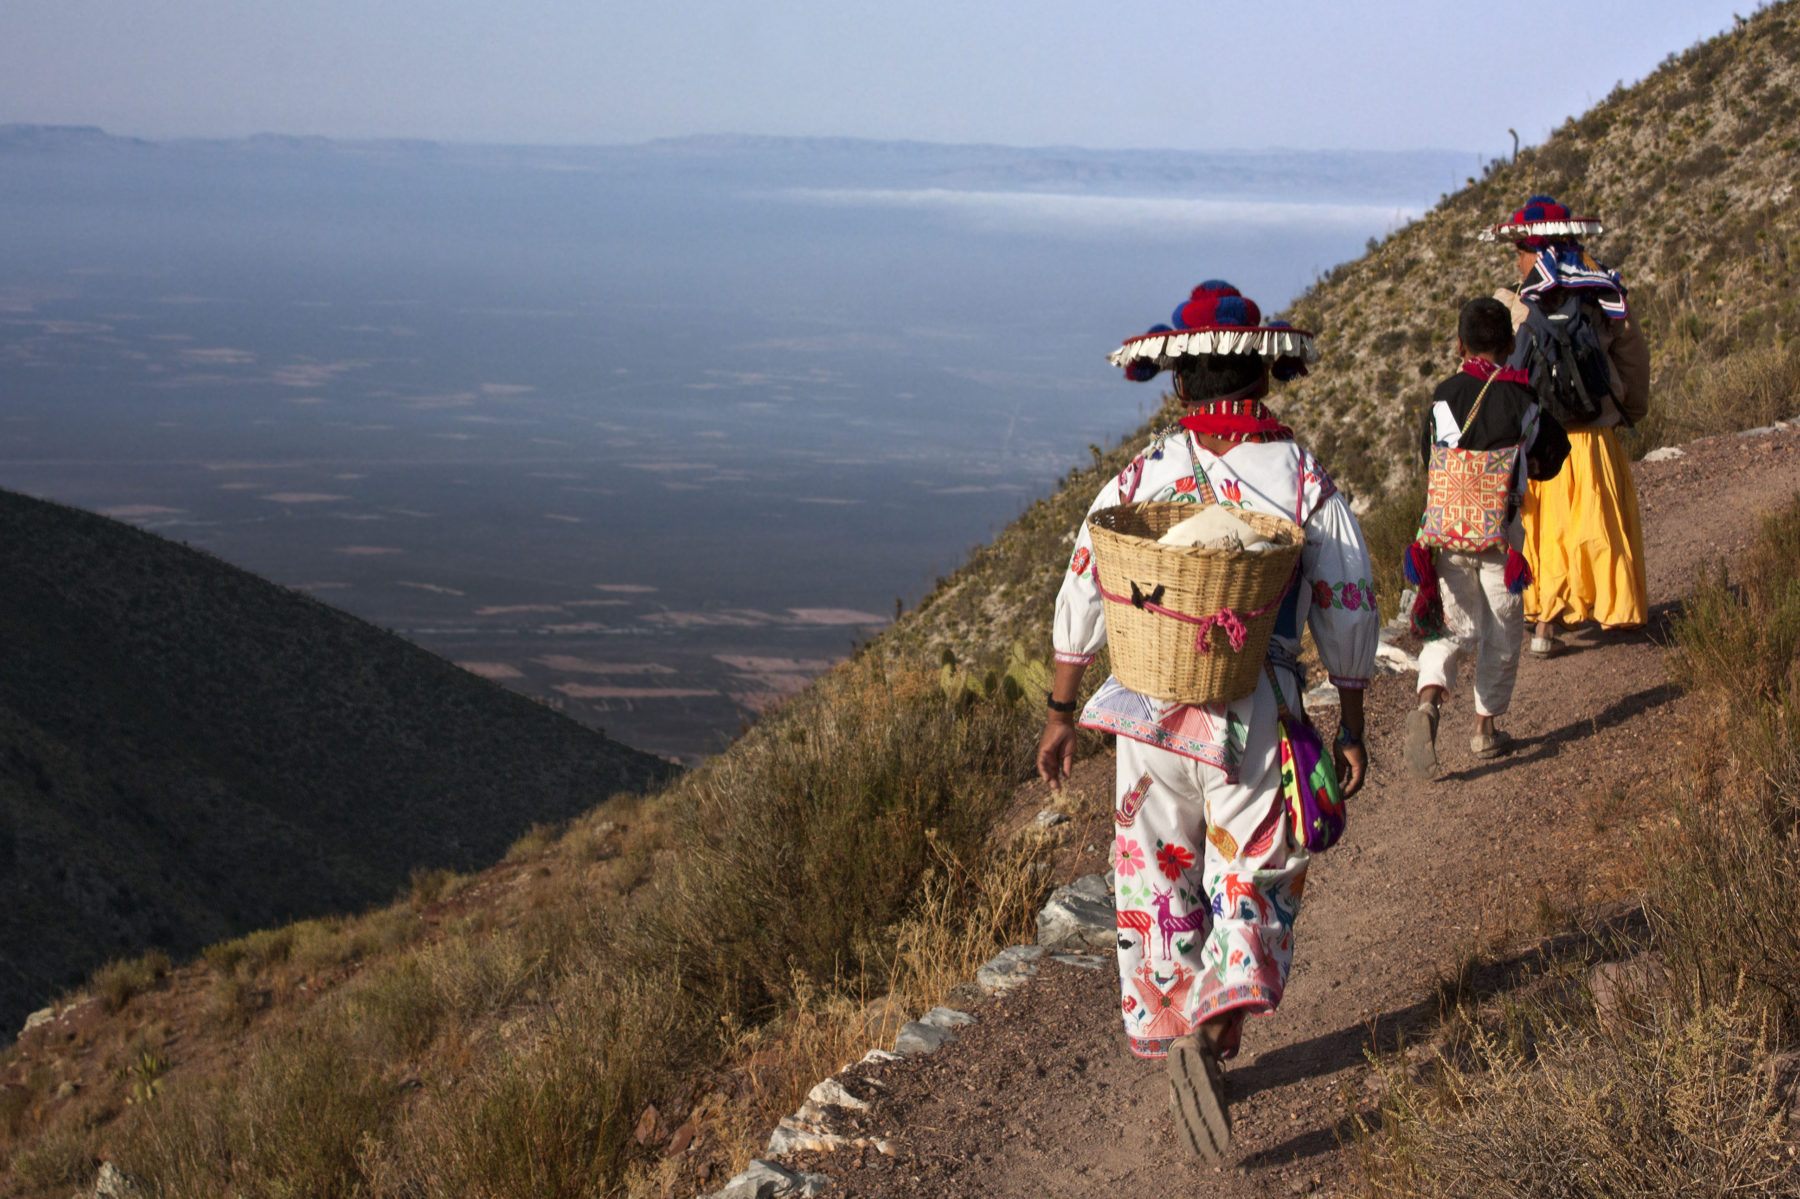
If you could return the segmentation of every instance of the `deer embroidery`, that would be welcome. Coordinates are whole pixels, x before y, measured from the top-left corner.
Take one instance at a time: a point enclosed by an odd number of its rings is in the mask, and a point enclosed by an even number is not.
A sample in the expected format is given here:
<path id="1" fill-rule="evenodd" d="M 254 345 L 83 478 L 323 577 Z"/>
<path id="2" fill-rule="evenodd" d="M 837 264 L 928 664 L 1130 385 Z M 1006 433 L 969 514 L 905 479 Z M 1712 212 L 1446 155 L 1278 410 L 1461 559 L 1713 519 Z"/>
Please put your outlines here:
<path id="1" fill-rule="evenodd" d="M 1181 916 L 1174 916 L 1169 913 L 1173 898 L 1171 892 L 1158 888 L 1151 901 L 1157 909 L 1156 924 L 1162 939 L 1162 958 L 1172 960 L 1174 956 L 1171 945 L 1174 934 L 1188 932 L 1207 933 L 1211 924 L 1211 912 L 1204 907 L 1199 907 Z M 1149 913 L 1142 913 L 1147 921 Z"/>
<path id="2" fill-rule="evenodd" d="M 1267 921 L 1269 914 L 1267 902 L 1258 890 L 1251 879 L 1236 873 L 1227 873 L 1223 876 L 1224 892 L 1224 905 L 1229 911 L 1222 911 L 1221 915 L 1229 914 L 1231 918 L 1241 919 L 1239 901 L 1247 898 L 1254 903 L 1258 917 Z"/>
<path id="3" fill-rule="evenodd" d="M 1148 945 L 1148 934 L 1153 924 L 1152 916 L 1146 911 L 1127 909 L 1119 909 L 1116 913 L 1116 927 L 1122 930 L 1128 929 L 1137 933 L 1141 943 Z M 1121 937 L 1121 948 L 1129 947 Z"/>

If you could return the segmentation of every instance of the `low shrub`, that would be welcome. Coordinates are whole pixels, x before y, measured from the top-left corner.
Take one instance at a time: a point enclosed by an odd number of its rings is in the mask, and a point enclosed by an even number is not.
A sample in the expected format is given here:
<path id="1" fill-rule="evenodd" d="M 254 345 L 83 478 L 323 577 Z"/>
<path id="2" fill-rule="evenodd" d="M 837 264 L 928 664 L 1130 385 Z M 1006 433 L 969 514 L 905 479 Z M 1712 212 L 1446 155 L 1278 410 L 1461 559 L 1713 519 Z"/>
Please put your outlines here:
<path id="1" fill-rule="evenodd" d="M 298 937 L 298 927 L 290 925 L 272 929 L 258 930 L 239 938 L 209 946 L 203 952 L 203 958 L 219 974 L 231 974 L 243 967 L 254 973 L 286 961 Z"/>
<path id="2" fill-rule="evenodd" d="M 402 1059 L 418 1055 L 436 1039 L 447 1005 L 425 964 L 418 957 L 407 957 L 392 965 L 374 968 L 351 984 L 343 998 L 344 1011 L 354 1042 L 379 1058 Z"/>
<path id="3" fill-rule="evenodd" d="M 676 961 L 684 999 L 712 1021 L 730 1014 L 748 1025 L 779 1011 L 796 970 L 822 982 L 845 977 L 854 988 L 885 978 L 892 965 L 896 924 L 917 906 L 926 872 L 944 862 L 957 863 L 959 886 L 976 873 L 993 820 L 1029 769 L 1038 727 L 1034 713 L 996 698 L 953 704 L 933 673 L 868 656 L 854 662 L 784 709 L 782 720 L 758 727 L 729 754 L 700 768 L 675 788 L 675 851 L 655 902 L 629 943 L 632 960 L 645 968 Z"/>
<path id="4" fill-rule="evenodd" d="M 562 1199 L 614 1193 L 625 1176 L 632 1151 L 631 1130 L 649 1094 L 648 1086 L 665 1082 L 668 1062 L 680 1057 L 670 1043 L 676 1012 L 656 990 L 623 985 L 592 962 L 573 974 L 549 1007 L 553 1014 L 545 1031 L 518 1052 L 495 1057 L 482 1072 L 456 1086 L 429 1089 L 397 1130 L 386 1155 L 372 1164 L 371 1190 L 376 1194 L 434 1199 L 503 1199 L 523 1195 Z"/>
<path id="5" fill-rule="evenodd" d="M 1684 686 L 1707 701 L 1706 730 L 1674 831 L 1663 848 L 1672 865 L 1651 906 L 1664 954 L 1697 993 L 1716 1003 L 1747 979 L 1775 1008 L 1786 1029 L 1800 1036 L 1800 933 L 1792 914 L 1800 909 L 1800 811 L 1800 497 L 1766 520 L 1733 585 L 1722 565 L 1699 585 L 1675 629 L 1674 673 Z"/>
<path id="6" fill-rule="evenodd" d="M 166 1087 L 156 1103 L 134 1108 L 117 1143 L 117 1161 L 130 1177 L 154 1181 L 155 1193 L 173 1199 L 197 1199 L 228 1193 L 274 1196 L 366 1194 L 363 1158 L 381 1141 L 392 1118 L 394 1087 L 365 1055 L 356 1051 L 342 1032 L 315 1028 L 296 1031 L 264 1044 L 233 1083 L 215 1082 Z"/>
<path id="7" fill-rule="evenodd" d="M 1369 1194 L 1376 1197 L 1428 1195 L 1448 1199 L 1583 1199 L 1651 1195 L 1762 1196 L 1795 1180 L 1774 1073 L 1764 1068 L 1770 1044 L 1755 1012 L 1736 1006 L 1708 1006 L 1686 1016 L 1678 1005 L 1663 1003 L 1646 1016 L 1605 1021 L 1518 1011 L 1495 1028 L 1475 1030 L 1460 1061 L 1440 1056 L 1422 1077 L 1407 1071 L 1402 1057 L 1384 1063 L 1383 1136 L 1365 1135 L 1359 1142 Z"/>
<path id="8" fill-rule="evenodd" d="M 101 967 L 92 977 L 91 986 L 109 1012 L 117 1012 L 136 995 L 148 990 L 169 973 L 172 966 L 169 956 L 161 950 L 153 950 L 135 959 L 112 961 Z"/>

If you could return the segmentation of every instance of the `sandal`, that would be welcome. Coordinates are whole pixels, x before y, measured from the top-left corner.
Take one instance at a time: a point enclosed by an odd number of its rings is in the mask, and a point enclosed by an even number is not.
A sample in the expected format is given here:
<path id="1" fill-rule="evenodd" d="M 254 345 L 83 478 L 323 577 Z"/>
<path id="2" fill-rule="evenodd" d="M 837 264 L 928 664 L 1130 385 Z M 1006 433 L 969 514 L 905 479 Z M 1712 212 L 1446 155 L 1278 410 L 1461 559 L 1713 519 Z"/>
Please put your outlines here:
<path id="1" fill-rule="evenodd" d="M 1404 757 L 1408 770 L 1417 778 L 1430 779 L 1438 767 L 1435 744 L 1439 715 L 1435 708 L 1423 706 L 1415 709 L 1407 715 L 1405 727 Z"/>
<path id="2" fill-rule="evenodd" d="M 1512 739 L 1508 733 L 1497 730 L 1488 734 L 1477 733 L 1471 738 L 1470 749 L 1478 759 L 1491 759 L 1499 757 L 1510 751 Z"/>
<path id="3" fill-rule="evenodd" d="M 1218 1057 L 1197 1035 L 1177 1038 L 1170 1046 L 1167 1063 L 1170 1086 L 1170 1105 L 1178 1138 L 1195 1157 L 1210 1163 L 1222 1162 L 1231 1142 L 1231 1123 L 1224 1093 L 1223 1070 Z"/>
<path id="4" fill-rule="evenodd" d="M 1562 653 L 1565 647 L 1561 641 L 1553 637 L 1544 637 L 1532 636 L 1529 641 L 1526 651 L 1530 656 L 1540 659 L 1547 659 L 1555 657 Z"/>

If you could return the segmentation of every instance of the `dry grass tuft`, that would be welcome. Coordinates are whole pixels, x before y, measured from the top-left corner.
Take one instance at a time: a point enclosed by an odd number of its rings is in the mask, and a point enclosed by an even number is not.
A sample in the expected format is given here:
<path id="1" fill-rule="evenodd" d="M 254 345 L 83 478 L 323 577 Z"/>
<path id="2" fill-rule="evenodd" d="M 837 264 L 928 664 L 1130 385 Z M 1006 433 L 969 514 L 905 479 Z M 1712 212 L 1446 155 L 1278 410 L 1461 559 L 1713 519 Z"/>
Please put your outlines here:
<path id="1" fill-rule="evenodd" d="M 117 1012 L 135 996 L 148 990 L 168 974 L 173 964 L 167 954 L 159 950 L 153 950 L 135 959 L 113 961 L 100 968 L 92 977 L 91 986 L 109 1012 Z"/>
<path id="2" fill-rule="evenodd" d="M 1518 1012 L 1495 1028 L 1475 1028 L 1462 1054 L 1438 1058 L 1423 1072 L 1409 1071 L 1402 1057 L 1381 1064 L 1386 1089 L 1379 1135 L 1366 1130 L 1359 1141 L 1369 1193 L 1377 1197 L 1429 1195 L 1453 1199 L 1591 1199 L 1596 1196 L 1688 1195 L 1768 1195 L 1793 1178 L 1781 1096 L 1765 1063 L 1770 1047 L 1767 1026 L 1746 1006 L 1710 1007 L 1690 1015 L 1665 1002 L 1640 1020 L 1599 1022 Z"/>

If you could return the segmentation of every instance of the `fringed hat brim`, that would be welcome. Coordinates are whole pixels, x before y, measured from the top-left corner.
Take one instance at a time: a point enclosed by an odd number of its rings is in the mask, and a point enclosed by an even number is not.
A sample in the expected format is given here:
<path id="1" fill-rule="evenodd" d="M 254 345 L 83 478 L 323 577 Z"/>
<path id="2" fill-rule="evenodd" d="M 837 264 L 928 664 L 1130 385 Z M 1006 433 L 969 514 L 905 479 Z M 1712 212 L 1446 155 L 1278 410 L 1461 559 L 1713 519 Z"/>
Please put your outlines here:
<path id="1" fill-rule="evenodd" d="M 1600 220 L 1589 218 L 1572 218 L 1564 220 L 1550 220 L 1531 222 L 1505 222 L 1483 229 L 1478 239 L 1489 242 L 1510 241 L 1528 237 L 1561 238 L 1578 238 L 1596 236 L 1606 232 Z"/>
<path id="2" fill-rule="evenodd" d="M 1162 369 L 1173 369 L 1182 359 L 1213 354 L 1245 355 L 1256 354 L 1268 360 L 1294 358 L 1306 363 L 1316 363 L 1320 358 L 1314 334 L 1305 330 L 1283 327 L 1210 326 L 1199 328 L 1147 334 L 1128 339 L 1107 357 L 1113 365 L 1123 367 L 1134 361 L 1149 360 Z"/>

